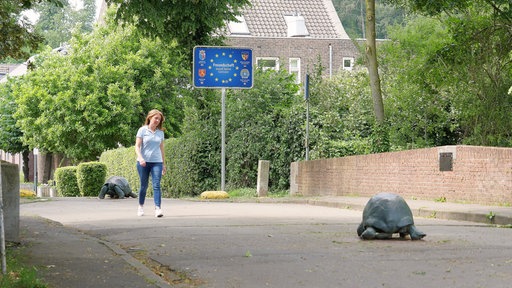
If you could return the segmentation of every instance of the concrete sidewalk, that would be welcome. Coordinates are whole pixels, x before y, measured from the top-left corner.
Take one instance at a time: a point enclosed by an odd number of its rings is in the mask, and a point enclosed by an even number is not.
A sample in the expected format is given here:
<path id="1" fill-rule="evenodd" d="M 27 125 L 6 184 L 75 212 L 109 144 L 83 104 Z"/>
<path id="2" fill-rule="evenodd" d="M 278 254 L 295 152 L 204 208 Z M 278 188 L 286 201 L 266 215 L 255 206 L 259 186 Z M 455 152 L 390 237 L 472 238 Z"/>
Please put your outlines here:
<path id="1" fill-rule="evenodd" d="M 35 216 L 22 216 L 20 225 L 24 259 L 23 263 L 30 267 L 36 267 L 39 278 L 51 288 L 96 287 L 170 287 L 166 282 L 141 263 L 115 244 L 93 237 L 72 228 L 50 220 Z"/>
<path id="2" fill-rule="evenodd" d="M 200 287 L 193 284 L 185 284 L 181 282 L 174 284 L 164 281 L 160 276 L 138 260 L 133 257 L 121 247 L 113 243 L 97 238 L 78 230 L 63 225 L 57 222 L 34 215 L 22 215 L 20 224 L 21 230 L 21 237 L 27 264 L 37 267 L 39 276 L 52 288 L 67 287 L 176 287 Z M 433 218 L 503 225 L 512 225 L 512 208 L 508 207 L 453 203 L 406 199 L 416 217 Z M 236 200 L 227 200 L 233 202 L 286 203 L 322 206 L 362 211 L 369 198 L 365 197 L 288 197 L 284 198 L 267 198 Z M 110 214 L 95 216 L 108 218 Z M 105 229 L 116 229 L 115 224 L 111 227 Z"/>

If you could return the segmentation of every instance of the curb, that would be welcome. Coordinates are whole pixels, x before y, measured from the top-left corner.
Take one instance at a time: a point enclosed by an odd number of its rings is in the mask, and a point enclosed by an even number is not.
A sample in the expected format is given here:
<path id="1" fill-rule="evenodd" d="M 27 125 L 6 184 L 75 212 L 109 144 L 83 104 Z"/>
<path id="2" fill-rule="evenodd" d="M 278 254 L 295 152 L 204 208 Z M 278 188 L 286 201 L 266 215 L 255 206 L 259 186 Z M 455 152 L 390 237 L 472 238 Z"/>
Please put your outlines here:
<path id="1" fill-rule="evenodd" d="M 485 206 L 473 204 L 443 203 L 439 203 L 422 200 L 406 200 L 412 212 L 415 217 L 461 221 L 480 223 L 490 225 L 503 225 L 512 228 L 512 207 L 490 206 Z M 288 204 L 300 204 L 352 210 L 363 211 L 369 198 L 361 197 L 349 197 L 326 196 L 324 200 L 320 197 L 278 198 L 273 198 L 265 197 L 253 199 L 187 199 L 191 201 L 216 201 L 225 202 L 227 201 L 234 202 L 277 203 Z"/>
<path id="2" fill-rule="evenodd" d="M 124 250 L 120 247 L 110 242 L 97 238 L 100 243 L 101 243 L 107 247 L 129 264 L 141 274 L 146 278 L 156 285 L 161 288 L 168 288 L 173 287 L 157 275 L 150 269 L 135 258 L 131 256 L 128 252 Z"/>
<path id="3" fill-rule="evenodd" d="M 492 215 L 490 213 L 455 211 L 438 210 L 431 208 L 415 208 L 411 207 L 411 211 L 415 217 L 416 217 L 451 220 L 481 223 L 491 225 L 511 225 L 512 221 L 512 216 Z M 365 205 L 357 204 L 349 201 L 345 202 L 342 201 L 338 202 L 319 200 L 305 200 L 305 204 L 330 207 L 334 208 L 347 209 L 362 211 L 364 210 Z"/>

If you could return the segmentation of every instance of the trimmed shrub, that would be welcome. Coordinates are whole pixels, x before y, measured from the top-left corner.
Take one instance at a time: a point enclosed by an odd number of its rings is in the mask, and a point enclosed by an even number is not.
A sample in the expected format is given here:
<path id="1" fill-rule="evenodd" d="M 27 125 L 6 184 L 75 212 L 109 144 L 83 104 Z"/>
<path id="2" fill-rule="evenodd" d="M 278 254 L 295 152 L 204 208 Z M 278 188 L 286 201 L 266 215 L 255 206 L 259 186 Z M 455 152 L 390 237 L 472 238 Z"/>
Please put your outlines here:
<path id="1" fill-rule="evenodd" d="M 212 183 L 212 174 L 217 171 L 212 171 L 211 166 L 208 160 L 215 161 L 216 155 L 212 155 L 209 159 L 203 154 L 208 152 L 205 146 L 212 144 L 203 136 L 193 133 L 189 133 L 179 138 L 166 140 L 165 146 L 167 162 L 167 172 L 162 179 L 162 192 L 164 187 L 170 198 L 171 197 L 194 196 L 198 195 L 203 191 L 217 189 L 219 186 L 217 182 Z M 214 178 L 217 181 L 220 177 Z M 220 168 L 218 172 L 220 175 Z"/>
<path id="2" fill-rule="evenodd" d="M 68 166 L 66 167 L 57 168 L 55 172 L 55 178 L 58 195 L 63 197 L 78 196 L 80 195 L 80 190 L 78 186 L 77 177 L 77 166 Z"/>
<path id="3" fill-rule="evenodd" d="M 96 162 L 86 162 L 78 165 L 77 172 L 77 180 L 79 189 L 82 196 L 97 196 L 99 193 L 106 179 L 107 172 L 107 168 L 104 163 Z"/>

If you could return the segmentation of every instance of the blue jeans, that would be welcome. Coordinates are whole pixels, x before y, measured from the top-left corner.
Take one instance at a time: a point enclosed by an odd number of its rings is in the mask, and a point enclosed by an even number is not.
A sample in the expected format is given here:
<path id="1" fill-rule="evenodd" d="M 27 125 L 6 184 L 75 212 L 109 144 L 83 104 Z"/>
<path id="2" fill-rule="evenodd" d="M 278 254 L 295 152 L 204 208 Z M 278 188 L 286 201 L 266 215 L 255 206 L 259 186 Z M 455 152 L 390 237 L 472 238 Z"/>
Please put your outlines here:
<path id="1" fill-rule="evenodd" d="M 163 163 L 159 162 L 146 162 L 146 166 L 143 168 L 137 160 L 137 169 L 139 176 L 140 180 L 139 201 L 139 205 L 144 205 L 149 179 L 149 175 L 151 175 L 155 206 L 160 207 L 161 203 L 161 192 L 160 185 L 162 174 L 163 167 Z"/>

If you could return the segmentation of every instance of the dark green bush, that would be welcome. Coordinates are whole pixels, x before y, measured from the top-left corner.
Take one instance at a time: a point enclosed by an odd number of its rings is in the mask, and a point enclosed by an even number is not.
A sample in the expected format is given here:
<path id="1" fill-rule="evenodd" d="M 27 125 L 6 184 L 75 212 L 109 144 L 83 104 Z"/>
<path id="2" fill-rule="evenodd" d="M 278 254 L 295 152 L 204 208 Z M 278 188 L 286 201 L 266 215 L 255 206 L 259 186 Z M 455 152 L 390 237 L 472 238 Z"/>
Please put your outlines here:
<path id="1" fill-rule="evenodd" d="M 86 162 L 78 165 L 77 172 L 77 180 L 79 189 L 82 196 L 98 196 L 99 193 L 106 179 L 107 172 L 107 168 L 104 163 L 96 162 Z"/>
<path id="2" fill-rule="evenodd" d="M 80 190 L 78 186 L 77 177 L 77 166 L 68 166 L 66 167 L 57 168 L 55 172 L 55 177 L 56 185 L 59 196 L 67 197 L 74 196 L 80 196 Z"/>
<path id="3" fill-rule="evenodd" d="M 202 137 L 194 133 L 188 133 L 177 139 L 171 139 L 166 142 L 167 173 L 162 179 L 162 192 L 165 189 L 166 194 L 170 197 L 195 196 L 206 190 L 217 190 L 220 186 L 220 154 L 217 149 L 211 147 L 220 146 L 220 143 L 211 143 L 218 139 L 207 138 L 204 134 Z"/>
<path id="4" fill-rule="evenodd" d="M 368 139 L 369 138 L 360 138 L 362 139 L 343 140 L 339 140 L 323 141 L 316 147 L 319 151 L 312 151 L 310 155 L 315 159 L 322 158 L 317 154 L 321 151 L 323 158 L 335 158 L 356 155 L 369 154 L 372 149 L 374 148 Z"/>
<path id="5" fill-rule="evenodd" d="M 258 89 L 253 89 L 229 91 L 227 112 L 227 141 L 227 180 L 231 189 L 256 186 L 259 160 L 270 160 L 269 190 L 285 190 L 289 188 L 289 179 L 290 163 L 302 159 L 304 152 L 304 128 L 305 118 L 302 97 L 297 94 L 299 87 L 294 84 L 294 76 L 289 74 L 285 71 L 257 71 L 255 75 Z"/>

